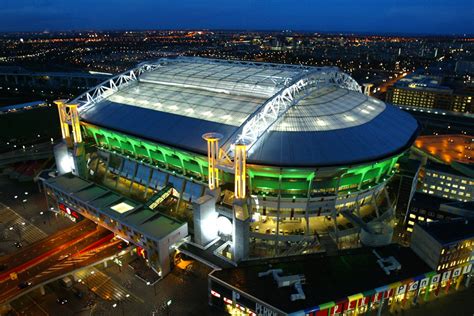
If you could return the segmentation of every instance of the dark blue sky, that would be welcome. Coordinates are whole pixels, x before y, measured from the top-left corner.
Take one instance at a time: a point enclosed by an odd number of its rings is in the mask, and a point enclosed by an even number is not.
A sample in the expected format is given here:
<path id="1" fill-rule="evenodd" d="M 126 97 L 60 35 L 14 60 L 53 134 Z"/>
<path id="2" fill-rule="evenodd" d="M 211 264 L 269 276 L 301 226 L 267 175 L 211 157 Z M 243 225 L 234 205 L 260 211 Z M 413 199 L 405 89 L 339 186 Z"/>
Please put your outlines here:
<path id="1" fill-rule="evenodd" d="M 474 0 L 292 0 L 67 0 L 0 0 L 0 31 L 80 30 L 101 29 L 242 29 L 285 29 L 329 32 L 333 31 L 356 32 L 393 33 L 474 34 Z"/>

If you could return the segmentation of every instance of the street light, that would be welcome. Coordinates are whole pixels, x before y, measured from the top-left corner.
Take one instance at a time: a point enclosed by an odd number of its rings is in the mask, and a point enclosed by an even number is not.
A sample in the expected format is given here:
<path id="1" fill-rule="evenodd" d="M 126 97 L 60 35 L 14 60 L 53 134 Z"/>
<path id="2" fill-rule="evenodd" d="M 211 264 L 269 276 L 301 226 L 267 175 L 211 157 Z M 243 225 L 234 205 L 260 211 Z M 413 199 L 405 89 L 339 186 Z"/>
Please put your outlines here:
<path id="1" fill-rule="evenodd" d="M 156 282 L 153 284 L 154 294 L 156 297 L 156 285 L 155 287 Z M 150 285 L 151 285 L 151 284 L 149 281 L 145 284 Z"/>
<path id="2" fill-rule="evenodd" d="M 124 313 L 124 308 L 123 303 L 122 301 L 118 301 L 116 302 L 111 306 L 114 308 L 116 308 L 119 304 L 121 305 L 122 315 L 122 316 L 126 315 Z"/>

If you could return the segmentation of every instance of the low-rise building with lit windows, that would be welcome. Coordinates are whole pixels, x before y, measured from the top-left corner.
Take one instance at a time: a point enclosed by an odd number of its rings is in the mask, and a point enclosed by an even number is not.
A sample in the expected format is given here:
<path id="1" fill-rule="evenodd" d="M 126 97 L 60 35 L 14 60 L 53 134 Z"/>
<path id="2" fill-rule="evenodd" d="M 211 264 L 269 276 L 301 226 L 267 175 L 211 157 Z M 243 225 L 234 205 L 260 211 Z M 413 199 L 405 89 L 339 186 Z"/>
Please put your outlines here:
<path id="1" fill-rule="evenodd" d="M 406 233 L 405 241 L 409 239 L 416 223 L 422 223 L 443 220 L 448 220 L 458 218 L 465 218 L 470 219 L 474 218 L 474 201 L 468 202 L 453 201 L 448 199 L 419 192 L 416 192 L 410 203 L 410 206 L 405 216 L 404 222 Z"/>
<path id="2" fill-rule="evenodd" d="M 421 190 L 424 193 L 448 199 L 462 201 L 470 201 L 474 200 L 474 166 L 467 164 L 462 164 L 455 162 L 449 165 L 428 161 L 423 170 L 420 174 Z"/>
<path id="3" fill-rule="evenodd" d="M 58 102 L 65 145 L 56 147 L 56 161 L 60 174 L 72 173 L 81 178 L 101 185 L 188 224 L 192 233 L 186 242 L 205 249 L 218 240 L 216 256 L 236 262 L 249 258 L 321 251 L 320 236 L 335 240 L 337 247 L 346 247 L 347 238 L 357 238 L 360 231 L 376 234 L 372 221 L 378 227 L 393 216 L 393 200 L 385 188 L 397 169 L 397 160 L 410 148 L 417 135 L 420 126 L 409 114 L 362 93 L 359 85 L 351 77 L 332 67 L 315 67 L 178 57 L 143 63 L 132 69 L 109 80 L 69 102 Z M 162 199 L 156 195 L 167 187 L 174 188 L 170 198 Z M 117 220 L 127 219 L 126 214 Z"/>
<path id="4" fill-rule="evenodd" d="M 474 220 L 459 218 L 445 221 L 437 221 L 415 224 L 411 239 L 410 247 L 421 257 L 425 260 L 431 268 L 439 272 L 465 265 L 474 262 Z"/>

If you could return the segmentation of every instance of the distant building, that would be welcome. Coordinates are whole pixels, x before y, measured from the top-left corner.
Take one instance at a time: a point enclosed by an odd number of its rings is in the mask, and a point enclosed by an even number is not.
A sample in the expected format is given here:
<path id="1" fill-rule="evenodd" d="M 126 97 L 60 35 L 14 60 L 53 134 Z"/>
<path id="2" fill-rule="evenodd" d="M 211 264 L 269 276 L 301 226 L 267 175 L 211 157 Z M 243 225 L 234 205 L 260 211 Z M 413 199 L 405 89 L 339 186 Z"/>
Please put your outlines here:
<path id="1" fill-rule="evenodd" d="M 451 165 L 447 165 L 436 163 L 429 161 L 421 174 L 421 182 L 422 184 L 421 191 L 428 194 L 453 200 L 466 201 L 472 201 L 474 196 L 474 180 L 473 176 L 474 172 L 474 168 L 472 165 L 453 163 Z"/>
<path id="2" fill-rule="evenodd" d="M 413 231 L 411 242 L 411 248 L 433 269 L 439 272 L 454 269 L 461 269 L 474 262 L 474 220 L 463 219 L 461 218 L 448 221 L 440 221 L 416 224 Z"/>
<path id="3" fill-rule="evenodd" d="M 466 74 L 470 75 L 474 74 L 474 60 L 459 60 L 461 61 L 457 61 L 455 67 L 455 72 L 460 75 L 464 75 Z"/>
<path id="4" fill-rule="evenodd" d="M 401 79 L 387 90 L 386 101 L 391 104 L 398 105 L 412 106 L 421 108 L 446 110 L 455 112 L 472 113 L 474 110 L 474 92 L 471 87 L 452 83 L 447 83 L 440 77 L 411 74 Z"/>

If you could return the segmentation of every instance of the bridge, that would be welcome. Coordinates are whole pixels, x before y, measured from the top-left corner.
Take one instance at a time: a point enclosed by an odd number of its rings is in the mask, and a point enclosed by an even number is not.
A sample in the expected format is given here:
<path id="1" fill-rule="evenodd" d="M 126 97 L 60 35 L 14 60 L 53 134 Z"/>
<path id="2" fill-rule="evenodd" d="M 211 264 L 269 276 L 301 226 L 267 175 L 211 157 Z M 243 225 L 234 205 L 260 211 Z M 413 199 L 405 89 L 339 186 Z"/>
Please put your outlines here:
<path id="1" fill-rule="evenodd" d="M 83 220 L 78 224 L 49 236 L 25 247 L 20 251 L 0 259 L 0 265 L 3 270 L 0 274 L 0 304 L 6 304 L 23 295 L 37 289 L 44 293 L 44 285 L 53 281 L 59 279 L 83 269 L 111 259 L 119 251 L 118 245 L 122 240 L 113 240 L 114 234 L 87 220 Z"/>
<path id="2" fill-rule="evenodd" d="M 72 90 L 86 90 L 98 85 L 112 76 L 112 74 L 103 73 L 81 72 L 49 72 L 11 71 L 0 71 L 0 88 L 30 88 L 38 90 L 45 89 L 57 89 L 62 88 Z"/>
<path id="3" fill-rule="evenodd" d="M 35 144 L 31 146 L 25 147 L 26 148 L 3 153 L 0 154 L 0 167 L 1 167 L 19 162 L 40 160 L 49 158 L 53 156 L 53 144 L 50 142 L 45 142 L 43 143 Z"/>

